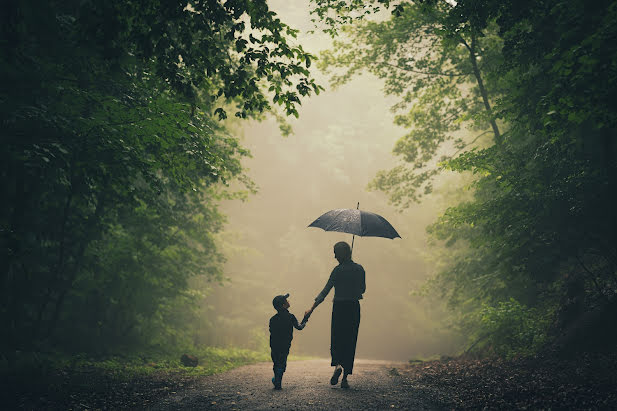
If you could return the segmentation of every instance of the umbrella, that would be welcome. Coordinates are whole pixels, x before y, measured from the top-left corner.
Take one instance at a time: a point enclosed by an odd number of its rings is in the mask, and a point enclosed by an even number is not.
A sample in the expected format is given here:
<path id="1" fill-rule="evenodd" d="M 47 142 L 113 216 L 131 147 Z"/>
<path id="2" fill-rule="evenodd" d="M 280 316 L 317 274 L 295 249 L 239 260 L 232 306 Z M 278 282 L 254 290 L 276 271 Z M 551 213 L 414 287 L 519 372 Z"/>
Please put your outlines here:
<path id="1" fill-rule="evenodd" d="M 382 237 L 392 239 L 401 237 L 388 221 L 383 217 L 377 214 L 359 209 L 359 202 L 356 209 L 337 209 L 326 212 L 310 224 L 309 227 L 316 227 L 321 228 L 326 231 L 335 231 L 353 234 L 352 243 L 352 251 L 355 235 L 367 237 Z"/>

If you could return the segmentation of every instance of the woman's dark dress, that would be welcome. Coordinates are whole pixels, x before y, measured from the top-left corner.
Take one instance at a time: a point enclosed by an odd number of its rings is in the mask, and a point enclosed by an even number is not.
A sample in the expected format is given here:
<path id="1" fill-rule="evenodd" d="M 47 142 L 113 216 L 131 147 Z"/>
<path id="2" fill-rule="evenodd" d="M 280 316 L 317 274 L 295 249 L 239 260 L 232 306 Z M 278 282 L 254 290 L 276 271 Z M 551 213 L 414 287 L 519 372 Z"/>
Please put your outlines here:
<path id="1" fill-rule="evenodd" d="M 362 266 L 350 260 L 339 264 L 334 268 L 326 285 L 314 301 L 321 303 L 332 288 L 335 287 L 335 293 L 332 313 L 331 332 L 331 353 L 333 366 L 340 364 L 347 374 L 352 374 L 360 319 L 360 306 L 359 301 L 365 291 L 365 272 Z"/>
<path id="2" fill-rule="evenodd" d="M 331 327 L 331 354 L 332 360 L 330 364 L 334 366 L 338 364 L 342 365 L 346 373 L 352 374 L 360 319 L 360 306 L 359 301 L 335 301 L 333 305 Z"/>

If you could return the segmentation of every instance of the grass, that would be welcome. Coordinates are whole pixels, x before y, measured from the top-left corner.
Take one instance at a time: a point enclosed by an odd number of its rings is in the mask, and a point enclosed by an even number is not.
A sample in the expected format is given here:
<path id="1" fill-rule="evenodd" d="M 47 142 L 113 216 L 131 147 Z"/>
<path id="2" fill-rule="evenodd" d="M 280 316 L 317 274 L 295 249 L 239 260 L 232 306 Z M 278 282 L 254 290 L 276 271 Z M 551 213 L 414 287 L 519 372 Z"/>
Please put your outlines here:
<path id="1" fill-rule="evenodd" d="M 187 352 L 197 357 L 199 361 L 198 367 L 188 367 L 181 364 L 180 359 L 183 352 L 179 352 L 171 354 L 154 354 L 148 357 L 134 358 L 125 358 L 113 357 L 103 360 L 80 360 L 72 367 L 93 368 L 120 377 L 132 378 L 136 376 L 145 376 L 160 373 L 176 373 L 189 376 L 203 376 L 221 373 L 240 366 L 261 362 L 267 362 L 272 361 L 268 353 L 258 352 L 246 349 L 232 348 L 203 347 Z M 294 361 L 309 359 L 310 357 L 290 355 L 289 360 Z"/>
<path id="2" fill-rule="evenodd" d="M 103 374 L 111 378 L 119 380 L 128 380 L 138 377 L 144 377 L 165 374 L 176 374 L 191 377 L 203 376 L 221 373 L 240 366 L 261 362 L 271 362 L 269 353 L 237 348 L 224 348 L 203 346 L 185 351 L 149 352 L 126 355 L 114 355 L 101 358 L 95 358 L 86 354 L 69 355 L 61 353 L 38 353 L 24 352 L 18 353 L 13 360 L 13 364 L 9 366 L 7 361 L 0 362 L 0 376 L 21 379 L 60 373 L 80 373 L 84 372 Z M 198 357 L 199 363 L 197 367 L 188 367 L 181 364 L 180 358 L 185 353 Z M 291 354 L 288 361 L 298 361 L 314 358 L 307 356 L 301 356 Z"/>
<path id="3" fill-rule="evenodd" d="M 2 364 L 2 374 L 45 374 L 56 371 L 71 372 L 100 372 L 114 378 L 125 379 L 163 373 L 176 373 L 191 376 L 200 376 L 218 373 L 243 365 L 270 360 L 269 354 L 237 348 L 199 347 L 185 352 L 194 356 L 199 359 L 199 365 L 195 367 L 187 367 L 181 364 L 180 357 L 184 352 L 154 352 L 125 355 L 108 356 L 103 358 L 94 358 L 85 354 L 70 355 L 58 353 L 19 353 L 14 360 L 13 365 L 9 367 L 7 363 Z"/>
<path id="4" fill-rule="evenodd" d="M 9 408 L 42 409 L 57 409 L 96 408 L 106 409 L 133 408 L 139 406 L 148 406 L 153 401 L 178 390 L 195 378 L 218 373 L 243 365 L 270 360 L 269 353 L 233 348 L 199 347 L 185 352 L 198 358 L 200 364 L 195 367 L 186 367 L 181 364 L 180 357 L 184 352 L 152 352 L 94 358 L 85 354 L 71 355 L 56 353 L 31 353 L 19 352 L 9 360 L 0 356 L 0 375 L 3 386 L 0 402 Z"/>
<path id="5" fill-rule="evenodd" d="M 412 364 L 427 362 L 439 360 L 443 360 L 449 358 L 451 358 L 447 356 L 435 354 L 432 355 L 426 356 L 418 356 L 413 358 L 409 360 L 409 363 Z"/>

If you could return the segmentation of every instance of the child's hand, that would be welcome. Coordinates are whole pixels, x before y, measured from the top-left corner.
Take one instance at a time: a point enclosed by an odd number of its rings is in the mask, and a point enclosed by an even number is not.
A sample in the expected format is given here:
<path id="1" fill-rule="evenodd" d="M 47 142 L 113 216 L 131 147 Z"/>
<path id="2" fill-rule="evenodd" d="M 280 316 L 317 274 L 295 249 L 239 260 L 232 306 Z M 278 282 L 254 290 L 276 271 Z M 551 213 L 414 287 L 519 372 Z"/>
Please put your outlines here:
<path id="1" fill-rule="evenodd" d="M 304 316 L 301 322 L 302 324 L 306 324 L 312 312 L 311 311 L 307 311 Z"/>

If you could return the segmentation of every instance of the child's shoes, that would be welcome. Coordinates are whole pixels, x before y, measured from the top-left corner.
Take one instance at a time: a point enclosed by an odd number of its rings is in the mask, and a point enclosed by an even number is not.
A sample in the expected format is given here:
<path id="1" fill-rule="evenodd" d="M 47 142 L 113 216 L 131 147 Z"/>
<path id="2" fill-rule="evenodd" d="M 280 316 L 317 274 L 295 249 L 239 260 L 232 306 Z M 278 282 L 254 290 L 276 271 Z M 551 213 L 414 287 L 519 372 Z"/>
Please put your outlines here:
<path id="1" fill-rule="evenodd" d="M 274 377 L 272 378 L 272 382 L 275 390 L 279 390 L 282 389 L 281 382 L 282 384 L 282 379 L 284 371 L 281 369 L 276 369 L 274 372 Z"/>

